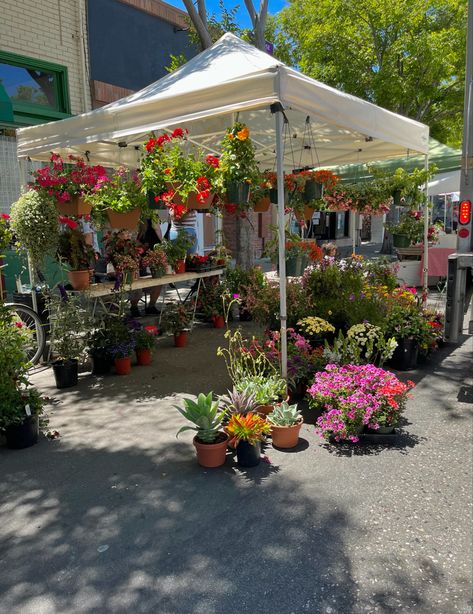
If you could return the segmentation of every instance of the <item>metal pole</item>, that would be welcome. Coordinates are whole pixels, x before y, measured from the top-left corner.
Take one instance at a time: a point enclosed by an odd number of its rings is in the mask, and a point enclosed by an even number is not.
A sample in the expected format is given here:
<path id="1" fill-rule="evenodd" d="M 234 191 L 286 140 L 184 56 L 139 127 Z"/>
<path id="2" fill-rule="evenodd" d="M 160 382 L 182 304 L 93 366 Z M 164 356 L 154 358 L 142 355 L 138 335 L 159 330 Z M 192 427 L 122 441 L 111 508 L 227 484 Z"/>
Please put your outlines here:
<path id="1" fill-rule="evenodd" d="M 280 302 L 280 323 L 281 345 L 281 374 L 283 378 L 287 378 L 287 315 L 286 292 L 286 274 L 285 251 L 285 216 L 284 193 L 284 167 L 283 163 L 284 149 L 283 133 L 284 119 L 282 110 L 279 110 L 275 112 L 276 118 L 276 156 L 278 203 L 278 244 L 279 266 Z"/>
<path id="2" fill-rule="evenodd" d="M 425 194 L 424 217 L 424 244 L 423 267 L 423 298 L 424 304 L 427 300 L 428 286 L 428 241 L 429 219 L 429 208 L 428 185 L 428 179 L 426 176 L 425 185 Z M 428 154 L 425 154 L 425 170 L 428 171 L 429 161 Z"/>
<path id="3" fill-rule="evenodd" d="M 357 215 L 355 211 L 353 211 L 352 214 L 353 219 L 352 222 L 352 255 L 356 254 L 356 232 Z"/>

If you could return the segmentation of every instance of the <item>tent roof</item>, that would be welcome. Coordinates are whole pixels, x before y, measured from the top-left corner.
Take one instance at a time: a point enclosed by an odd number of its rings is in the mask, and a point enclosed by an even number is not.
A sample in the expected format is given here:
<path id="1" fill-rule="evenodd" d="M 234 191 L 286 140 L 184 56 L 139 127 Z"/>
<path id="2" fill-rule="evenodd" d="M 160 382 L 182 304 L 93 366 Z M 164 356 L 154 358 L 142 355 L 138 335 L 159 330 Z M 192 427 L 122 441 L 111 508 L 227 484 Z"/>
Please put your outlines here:
<path id="1" fill-rule="evenodd" d="M 140 156 L 139 147 L 150 131 L 184 126 L 189 129 L 192 141 L 210 151 L 217 152 L 222 134 L 238 113 L 239 120 L 248 124 L 257 149 L 257 155 L 263 167 L 271 167 L 274 163 L 275 122 L 268 109 L 272 103 L 282 103 L 288 121 L 285 161 L 286 168 L 337 164 L 402 156 L 408 152 L 426 153 L 428 148 L 428 127 L 327 86 L 298 72 L 227 32 L 211 47 L 193 58 L 181 68 L 139 91 L 109 105 L 81 115 L 51 123 L 17 130 L 19 156 L 47 160 L 51 151 L 63 154 L 88 152 L 89 161 L 114 166 L 120 164 L 137 165 Z"/>

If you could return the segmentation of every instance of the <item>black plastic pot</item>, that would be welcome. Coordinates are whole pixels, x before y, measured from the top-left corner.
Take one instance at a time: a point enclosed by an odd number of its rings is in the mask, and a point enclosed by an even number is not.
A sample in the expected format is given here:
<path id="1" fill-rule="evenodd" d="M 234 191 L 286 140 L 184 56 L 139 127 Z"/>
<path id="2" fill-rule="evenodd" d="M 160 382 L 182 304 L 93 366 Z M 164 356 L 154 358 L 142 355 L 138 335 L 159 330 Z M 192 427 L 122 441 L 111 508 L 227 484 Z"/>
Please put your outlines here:
<path id="1" fill-rule="evenodd" d="M 291 277 L 298 276 L 303 276 L 304 271 L 308 264 L 308 257 L 301 255 L 300 256 L 288 258 L 286 260 L 286 275 Z"/>
<path id="2" fill-rule="evenodd" d="M 23 423 L 16 425 L 11 425 L 6 428 L 5 433 L 7 447 L 11 449 L 23 449 L 32 446 L 38 442 L 39 428 L 39 420 L 37 415 L 33 416 L 27 417 Z"/>
<path id="3" fill-rule="evenodd" d="M 65 361 L 59 360 L 52 363 L 56 383 L 56 387 L 59 389 L 71 387 L 77 385 L 78 381 L 78 361 L 75 359 L 71 359 Z"/>
<path id="4" fill-rule="evenodd" d="M 397 339 L 398 345 L 394 352 L 390 362 L 391 366 L 398 370 L 408 370 L 416 368 L 418 355 L 418 344 L 416 340 L 412 339 Z"/>
<path id="5" fill-rule="evenodd" d="M 112 363 L 112 358 L 108 352 L 104 349 L 99 350 L 94 350 L 91 352 L 92 368 L 92 374 L 97 375 L 104 375 L 109 373 L 111 369 Z"/>
<path id="6" fill-rule="evenodd" d="M 277 188 L 273 188 L 269 190 L 269 192 L 270 202 L 274 204 L 278 204 L 278 192 Z M 289 197 L 287 189 L 285 189 L 284 192 L 284 202 L 285 206 L 288 203 Z"/>
<path id="7" fill-rule="evenodd" d="M 228 202 L 235 204 L 244 204 L 248 202 L 250 193 L 250 187 L 248 183 L 232 181 L 227 183 L 226 187 Z"/>
<path id="8" fill-rule="evenodd" d="M 305 182 L 304 191 L 304 202 L 310 202 L 316 199 L 320 199 L 322 196 L 322 184 L 313 180 L 309 180 Z"/>
<path id="9" fill-rule="evenodd" d="M 236 447 L 237 459 L 238 464 L 243 467 L 251 467 L 256 466 L 260 463 L 261 453 L 261 443 L 257 442 L 256 444 L 252 445 L 245 441 L 240 441 Z"/>

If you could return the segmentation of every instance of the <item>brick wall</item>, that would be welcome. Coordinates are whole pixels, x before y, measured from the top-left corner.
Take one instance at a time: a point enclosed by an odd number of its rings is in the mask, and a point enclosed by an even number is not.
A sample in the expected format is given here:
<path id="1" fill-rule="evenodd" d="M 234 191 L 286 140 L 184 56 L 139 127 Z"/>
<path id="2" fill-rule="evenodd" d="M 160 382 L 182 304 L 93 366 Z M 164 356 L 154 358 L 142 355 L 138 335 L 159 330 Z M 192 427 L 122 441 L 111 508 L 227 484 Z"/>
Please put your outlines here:
<path id="1" fill-rule="evenodd" d="M 251 220 L 255 229 L 253 249 L 255 258 L 260 258 L 265 244 L 271 237 L 270 224 L 271 226 L 271 209 L 267 212 L 261 213 L 251 213 Z M 225 244 L 235 255 L 236 247 L 236 223 L 234 215 L 223 214 L 223 229 Z"/>
<path id="2" fill-rule="evenodd" d="M 70 102 L 72 114 L 78 114 L 91 109 L 91 102 L 87 75 L 86 79 L 87 87 L 84 101 L 82 50 L 83 42 L 86 55 L 86 66 L 88 66 L 87 47 L 87 40 L 82 41 L 80 37 L 80 7 L 82 7 L 84 37 L 88 36 L 85 21 L 85 0 L 1 0 L 0 19 L 0 49 L 14 53 L 67 66 L 68 70 Z"/>

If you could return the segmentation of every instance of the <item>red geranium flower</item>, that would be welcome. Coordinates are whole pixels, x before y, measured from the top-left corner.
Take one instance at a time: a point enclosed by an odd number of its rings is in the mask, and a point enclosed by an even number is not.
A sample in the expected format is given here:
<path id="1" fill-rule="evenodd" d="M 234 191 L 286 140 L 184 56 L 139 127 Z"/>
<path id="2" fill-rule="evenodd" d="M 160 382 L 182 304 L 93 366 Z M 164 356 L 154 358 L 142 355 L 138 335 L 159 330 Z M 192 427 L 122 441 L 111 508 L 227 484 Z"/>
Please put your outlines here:
<path id="1" fill-rule="evenodd" d="M 59 216 L 59 222 L 67 226 L 72 230 L 74 230 L 78 227 L 78 223 L 74 220 L 65 216 Z"/>
<path id="2" fill-rule="evenodd" d="M 173 132 L 171 136 L 173 137 L 171 138 L 183 138 L 184 136 L 184 130 L 181 128 L 176 128 Z M 186 128 L 186 133 L 188 133 L 187 129 Z"/>
<path id="3" fill-rule="evenodd" d="M 206 158 L 206 163 L 216 168 L 218 168 L 220 163 L 219 158 L 211 154 L 208 154 Z"/>

